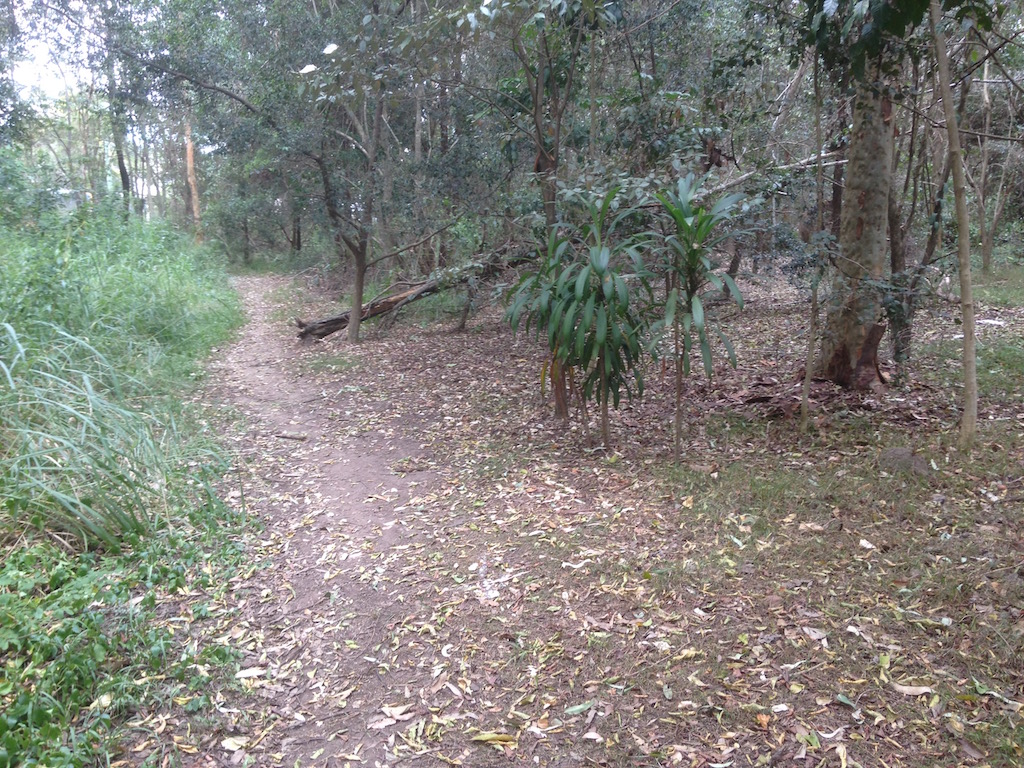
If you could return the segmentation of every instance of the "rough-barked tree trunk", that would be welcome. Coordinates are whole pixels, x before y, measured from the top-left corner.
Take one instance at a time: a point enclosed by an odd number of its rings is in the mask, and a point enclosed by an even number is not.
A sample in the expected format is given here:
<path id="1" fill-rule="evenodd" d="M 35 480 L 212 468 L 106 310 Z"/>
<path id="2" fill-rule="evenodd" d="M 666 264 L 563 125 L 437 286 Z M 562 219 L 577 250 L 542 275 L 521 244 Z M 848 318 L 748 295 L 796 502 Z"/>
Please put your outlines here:
<path id="1" fill-rule="evenodd" d="M 891 188 L 887 206 L 890 238 L 890 260 L 892 280 L 891 290 L 894 294 L 893 301 L 899 302 L 899 308 L 889 312 L 894 363 L 899 374 L 909 359 L 912 338 L 911 311 L 913 300 L 910 289 L 907 256 L 909 237 L 908 229 L 911 222 L 910 218 L 904 221 L 897 199 L 898 191 Z"/>
<path id="2" fill-rule="evenodd" d="M 189 193 L 189 205 L 193 223 L 195 241 L 199 243 L 203 242 L 203 234 L 200 207 L 200 201 L 195 163 L 194 145 L 192 135 L 191 122 L 186 119 L 185 126 L 186 174 Z"/>
<path id="3" fill-rule="evenodd" d="M 831 232 L 838 241 L 840 234 L 844 180 L 844 164 L 837 161 L 833 168 L 830 206 L 831 212 Z M 848 121 L 847 108 L 847 98 L 840 98 L 837 116 L 837 136 L 834 142 L 834 150 L 840 154 L 835 160 L 842 160 L 845 152 L 845 144 L 843 134 Z M 845 90 L 845 77 L 840 86 L 840 90 Z"/>
<path id="4" fill-rule="evenodd" d="M 845 387 L 867 389 L 881 384 L 878 362 L 878 347 L 885 328 L 880 322 L 881 301 L 878 283 L 884 277 L 887 249 L 886 237 L 893 137 L 890 100 L 870 84 L 878 78 L 876 72 L 859 85 L 854 98 L 853 123 L 848 156 L 847 185 L 842 208 L 840 234 L 840 250 L 833 287 L 833 298 L 826 321 L 819 360 L 820 374 Z"/>

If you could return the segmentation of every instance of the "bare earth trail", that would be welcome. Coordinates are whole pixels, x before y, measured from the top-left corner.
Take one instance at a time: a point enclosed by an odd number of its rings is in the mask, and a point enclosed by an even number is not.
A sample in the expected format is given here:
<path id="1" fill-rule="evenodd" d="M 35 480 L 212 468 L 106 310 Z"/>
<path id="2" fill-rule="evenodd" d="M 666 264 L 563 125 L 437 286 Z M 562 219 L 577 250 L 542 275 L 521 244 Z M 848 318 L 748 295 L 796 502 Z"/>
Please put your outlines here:
<path id="1" fill-rule="evenodd" d="M 502 415 L 508 395 L 532 400 L 532 381 L 516 365 L 535 365 L 535 346 L 521 353 L 497 318 L 458 338 L 459 356 L 451 355 L 455 340 L 449 332 L 403 329 L 353 347 L 341 339 L 310 345 L 299 344 L 286 314 L 296 300 L 289 280 L 278 277 L 242 277 L 234 282 L 249 316 L 237 342 L 219 353 L 209 369 L 208 402 L 238 416 L 239 431 L 222 437 L 235 448 L 240 473 L 227 478 L 226 502 L 265 521 L 250 571 L 231 588 L 233 602 L 216 641 L 243 652 L 238 679 L 244 691 L 227 693 L 219 711 L 230 721 L 205 740 L 197 765 L 244 764 L 293 766 L 508 765 L 510 760 L 545 766 L 583 766 L 582 757 L 567 746 L 538 750 L 542 743 L 567 733 L 563 719 L 546 717 L 550 708 L 564 708 L 556 689 L 573 686 L 581 668 L 564 667 L 559 626 L 551 628 L 552 610 L 578 621 L 556 582 L 541 590 L 542 573 L 566 574 L 561 557 L 531 552 L 555 544 L 546 534 L 558 526 L 512 510 L 504 498 L 542 494 L 556 519 L 570 518 L 581 505 L 575 490 L 556 482 L 511 484 L 501 476 L 545 429 L 499 422 L 483 433 L 479 415 Z M 575 718 L 581 736 L 599 712 L 590 705 Z M 529 614 L 542 615 L 541 634 Z M 568 705 L 587 700 L 581 691 Z M 519 736 L 531 725 L 527 745 Z"/>
<path id="2" fill-rule="evenodd" d="M 234 436 L 247 469 L 240 489 L 229 493 L 229 501 L 243 502 L 266 523 L 260 567 L 234 589 L 240 611 L 231 644 L 247 651 L 240 678 L 253 695 L 237 703 L 234 763 L 246 754 L 258 764 L 324 765 L 383 760 L 388 734 L 384 732 L 385 705 L 405 706 L 399 717 L 408 713 L 411 692 L 384 680 L 376 656 L 409 609 L 380 590 L 379 578 L 396 552 L 408 547 L 416 532 L 399 523 L 395 512 L 430 487 L 434 475 L 421 469 L 423 448 L 393 433 L 388 404 L 367 396 L 362 386 L 302 373 L 302 351 L 286 323 L 272 314 L 278 308 L 271 297 L 289 284 L 275 277 L 243 277 L 235 281 L 249 316 L 240 338 L 209 367 L 216 402 L 242 415 L 246 433 Z"/>

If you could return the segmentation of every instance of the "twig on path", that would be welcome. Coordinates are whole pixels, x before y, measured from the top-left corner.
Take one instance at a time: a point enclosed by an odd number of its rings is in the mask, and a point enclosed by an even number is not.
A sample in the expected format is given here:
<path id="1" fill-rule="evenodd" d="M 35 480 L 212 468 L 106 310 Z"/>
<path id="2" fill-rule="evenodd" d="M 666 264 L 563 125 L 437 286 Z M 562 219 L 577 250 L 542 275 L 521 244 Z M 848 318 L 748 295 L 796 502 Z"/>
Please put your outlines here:
<path id="1" fill-rule="evenodd" d="M 273 434 L 274 437 L 297 441 L 304 441 L 308 440 L 308 435 L 304 433 L 300 433 L 284 431 L 280 431 Z"/>

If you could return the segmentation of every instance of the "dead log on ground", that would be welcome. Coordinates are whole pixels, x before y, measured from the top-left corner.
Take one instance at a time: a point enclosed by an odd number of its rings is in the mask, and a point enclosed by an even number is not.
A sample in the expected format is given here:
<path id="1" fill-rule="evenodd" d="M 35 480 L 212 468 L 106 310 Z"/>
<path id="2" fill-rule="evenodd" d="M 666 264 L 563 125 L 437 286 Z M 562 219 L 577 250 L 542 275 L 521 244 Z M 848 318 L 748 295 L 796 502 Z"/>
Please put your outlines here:
<path id="1" fill-rule="evenodd" d="M 471 264 L 452 270 L 445 270 L 440 276 L 416 284 L 397 294 L 376 298 L 363 305 L 361 321 L 395 312 L 414 301 L 438 292 L 442 289 L 466 283 L 472 278 L 484 280 L 496 275 L 504 269 L 533 261 L 536 257 L 536 252 L 521 253 L 505 261 L 501 257 L 508 248 L 501 248 L 488 262 Z M 322 339 L 349 326 L 350 310 L 328 318 L 307 322 L 299 319 L 295 321 L 299 329 L 298 337 L 302 339 L 313 338 Z"/>
<path id="2" fill-rule="evenodd" d="M 411 302 L 437 292 L 443 284 L 441 280 L 429 280 L 414 286 L 403 292 L 371 301 L 363 306 L 361 321 L 396 311 Z M 307 322 L 300 319 L 295 320 L 300 330 L 297 336 L 301 339 L 314 338 L 321 339 L 348 327 L 351 311 L 346 311 L 328 318 Z"/>

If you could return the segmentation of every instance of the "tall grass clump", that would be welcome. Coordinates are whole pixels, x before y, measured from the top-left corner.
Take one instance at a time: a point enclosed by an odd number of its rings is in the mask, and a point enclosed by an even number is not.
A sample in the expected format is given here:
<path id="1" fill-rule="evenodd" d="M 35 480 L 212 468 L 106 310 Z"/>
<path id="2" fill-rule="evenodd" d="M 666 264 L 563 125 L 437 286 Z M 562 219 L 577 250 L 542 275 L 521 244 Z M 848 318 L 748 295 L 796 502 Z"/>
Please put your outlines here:
<path id="1" fill-rule="evenodd" d="M 246 522 L 217 501 L 209 483 L 226 464 L 217 447 L 202 436 L 183 400 L 199 372 L 199 361 L 239 323 L 240 312 L 221 263 L 166 226 L 124 217 L 123 208 L 87 207 L 66 216 L 44 206 L 0 218 L 0 766 L 39 765 L 73 768 L 114 763 L 130 715 L 140 708 L 157 708 L 187 692 L 197 653 L 154 620 L 158 597 L 195 584 L 206 590 L 217 588 L 213 574 L 240 560 L 239 547 L 231 538 Z M 0 208 L 9 189 L 0 182 Z"/>
<path id="2" fill-rule="evenodd" d="M 158 515 L 164 512 L 170 457 L 155 437 L 154 420 L 124 403 L 119 376 L 102 354 L 82 339 L 48 323 L 27 324 L 24 344 L 11 323 L 0 324 L 0 402 L 2 441 L 0 452 L 0 487 L 5 501 L 6 527 L 14 531 L 27 525 L 54 533 L 68 533 L 85 547 L 96 544 L 117 552 L 124 537 L 149 533 Z M 45 346 L 40 346 L 38 336 L 45 337 Z"/>
<path id="3" fill-rule="evenodd" d="M 80 544 L 118 549 L 122 536 L 144 534 L 168 513 L 168 503 L 176 490 L 168 474 L 180 459 L 183 447 L 176 428 L 181 389 L 197 371 L 196 361 L 238 322 L 238 310 L 219 266 L 168 227 L 120 218 L 115 211 L 91 210 L 37 232 L 7 233 L 0 248 L 0 434 L 0 481 L 4 513 L 0 523 L 8 536 L 29 528 L 71 535 Z"/>

